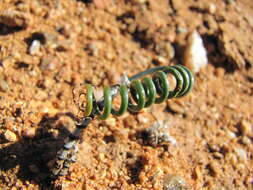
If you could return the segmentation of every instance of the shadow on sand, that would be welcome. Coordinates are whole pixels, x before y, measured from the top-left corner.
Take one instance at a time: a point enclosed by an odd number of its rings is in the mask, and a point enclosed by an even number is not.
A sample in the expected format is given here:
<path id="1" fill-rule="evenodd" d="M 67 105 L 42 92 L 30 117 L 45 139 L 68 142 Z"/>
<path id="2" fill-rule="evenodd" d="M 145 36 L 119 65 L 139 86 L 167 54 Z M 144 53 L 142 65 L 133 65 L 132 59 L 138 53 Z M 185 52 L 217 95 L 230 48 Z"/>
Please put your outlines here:
<path id="1" fill-rule="evenodd" d="M 52 117 L 44 116 L 39 123 L 39 127 L 36 131 L 36 135 L 31 139 L 23 139 L 15 143 L 0 149 L 0 170 L 4 171 L 8 171 L 12 172 L 16 168 L 18 167 L 17 178 L 23 181 L 28 181 L 32 184 L 36 184 L 42 189 L 52 189 L 52 179 L 50 179 L 50 170 L 47 165 L 47 163 L 55 158 L 56 154 L 63 146 L 64 140 L 70 133 L 67 128 L 67 126 L 65 126 L 61 123 L 57 122 L 61 116 L 69 117 L 75 120 L 76 118 L 70 113 L 62 113 Z M 59 131 L 59 133 L 56 137 L 49 131 L 56 127 Z M 4 176 L 0 172 L 0 180 L 2 184 L 9 183 L 5 181 L 6 176 Z"/>

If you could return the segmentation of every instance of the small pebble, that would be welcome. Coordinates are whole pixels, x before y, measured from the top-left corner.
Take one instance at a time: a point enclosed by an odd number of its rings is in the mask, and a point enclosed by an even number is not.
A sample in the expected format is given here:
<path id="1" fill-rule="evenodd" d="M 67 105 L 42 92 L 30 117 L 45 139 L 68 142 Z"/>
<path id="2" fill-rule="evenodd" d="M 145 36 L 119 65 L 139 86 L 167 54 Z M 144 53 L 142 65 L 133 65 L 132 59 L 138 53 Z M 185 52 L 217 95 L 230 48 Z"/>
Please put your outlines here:
<path id="1" fill-rule="evenodd" d="M 34 55 L 38 54 L 40 50 L 40 47 L 41 45 L 39 40 L 33 40 L 30 47 L 29 48 L 29 54 Z"/>
<path id="2" fill-rule="evenodd" d="M 188 32 L 187 28 L 181 26 L 177 26 L 176 31 L 177 29 L 177 33 L 187 33 Z"/>
<path id="3" fill-rule="evenodd" d="M 185 184 L 186 184 L 184 180 L 181 176 L 172 174 L 169 174 L 165 176 L 163 180 L 163 189 L 166 190 L 182 190 L 186 188 Z"/>
<path id="4" fill-rule="evenodd" d="M 9 91 L 9 86 L 5 79 L 0 79 L 0 89 L 2 92 L 6 92 Z"/>
<path id="5" fill-rule="evenodd" d="M 150 119 L 146 116 L 148 115 L 144 114 L 141 113 L 137 115 L 137 118 L 140 123 L 143 124 L 150 122 Z"/>
<path id="6" fill-rule="evenodd" d="M 207 9 L 210 14 L 214 14 L 216 11 L 216 5 L 214 3 L 210 3 L 210 5 L 209 3 Z"/>
<path id="7" fill-rule="evenodd" d="M 200 167 L 198 166 L 194 169 L 194 173 L 192 174 L 194 174 L 194 178 L 199 179 L 202 177 L 202 173 Z"/>
<path id="8" fill-rule="evenodd" d="M 184 107 L 175 102 L 168 102 L 167 107 L 169 112 L 171 112 L 171 111 L 179 114 L 183 114 L 185 112 Z"/>
<path id="9" fill-rule="evenodd" d="M 216 177 L 221 173 L 221 169 L 219 167 L 217 162 L 213 161 L 211 161 L 208 165 L 208 167 L 211 173 L 210 174 L 215 177 Z"/>
<path id="10" fill-rule="evenodd" d="M 116 119 L 112 117 L 109 118 L 105 120 L 105 124 L 109 126 L 114 127 L 116 126 Z"/>
<path id="11" fill-rule="evenodd" d="M 247 152 L 243 149 L 239 148 L 235 148 L 234 150 L 236 155 L 237 155 L 238 159 L 243 162 L 247 161 Z"/>
<path id="12" fill-rule="evenodd" d="M 251 144 L 251 142 L 250 138 L 246 137 L 248 136 L 243 136 L 241 140 L 242 144 L 247 145 Z"/>
<path id="13" fill-rule="evenodd" d="M 165 49 L 167 53 L 167 57 L 170 59 L 172 59 L 175 55 L 175 50 L 171 43 L 166 43 L 165 48 Z"/>
<path id="14" fill-rule="evenodd" d="M 100 49 L 99 48 L 98 44 L 94 42 L 93 42 L 89 44 L 88 45 L 86 49 L 90 55 L 97 57 L 99 54 Z"/>
<path id="15" fill-rule="evenodd" d="M 252 127 L 253 127 L 251 123 L 245 120 L 242 120 L 239 125 L 239 129 L 242 135 L 250 135 L 252 132 Z"/>
<path id="16" fill-rule="evenodd" d="M 218 152 L 214 152 L 213 155 L 215 158 L 219 159 L 223 158 L 223 154 L 222 154 Z"/>
<path id="17" fill-rule="evenodd" d="M 227 138 L 228 136 L 231 140 L 232 139 L 236 138 L 236 134 L 233 132 L 229 130 L 227 131 L 226 132 Z"/>
<path id="18" fill-rule="evenodd" d="M 208 63 L 207 52 L 204 46 L 203 41 L 200 35 L 197 31 L 194 31 L 194 32 L 190 34 L 187 40 L 187 44 L 185 54 L 184 52 L 184 57 L 185 65 L 191 69 L 194 73 L 198 73 L 199 72 L 201 68 L 205 67 Z"/>
<path id="19" fill-rule="evenodd" d="M 17 137 L 15 133 L 9 130 L 7 130 L 4 134 L 5 139 L 9 141 L 9 142 L 13 142 L 16 141 Z"/>

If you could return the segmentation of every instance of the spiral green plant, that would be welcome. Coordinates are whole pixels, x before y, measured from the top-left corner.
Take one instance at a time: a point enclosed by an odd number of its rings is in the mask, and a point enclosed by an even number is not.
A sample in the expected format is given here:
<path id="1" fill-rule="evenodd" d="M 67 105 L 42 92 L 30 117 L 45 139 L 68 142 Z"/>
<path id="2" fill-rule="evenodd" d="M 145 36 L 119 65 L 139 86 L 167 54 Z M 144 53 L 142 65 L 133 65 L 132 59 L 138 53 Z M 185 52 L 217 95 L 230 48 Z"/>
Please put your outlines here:
<path id="1" fill-rule="evenodd" d="M 192 73 L 185 67 L 181 65 L 177 65 L 173 66 L 165 66 L 148 69 L 129 78 L 130 84 L 124 84 L 113 86 L 118 89 L 121 99 L 121 104 L 118 110 L 114 109 L 112 105 L 112 100 L 114 95 L 111 87 L 105 87 L 103 91 L 103 97 L 102 101 L 97 101 L 94 96 L 93 87 L 90 83 L 85 85 L 86 91 L 86 95 L 85 99 L 86 105 L 84 109 L 85 117 L 89 117 L 93 113 L 103 120 L 108 118 L 110 114 L 117 116 L 121 115 L 128 110 L 132 112 L 137 112 L 146 107 L 148 107 L 155 103 L 155 104 L 159 104 L 163 102 L 168 99 L 173 98 L 182 97 L 190 92 L 194 84 L 194 78 Z M 170 90 L 170 86 L 169 81 L 167 75 L 170 74 L 176 79 L 176 85 L 174 89 Z M 152 78 L 145 76 L 147 75 L 152 75 Z"/>

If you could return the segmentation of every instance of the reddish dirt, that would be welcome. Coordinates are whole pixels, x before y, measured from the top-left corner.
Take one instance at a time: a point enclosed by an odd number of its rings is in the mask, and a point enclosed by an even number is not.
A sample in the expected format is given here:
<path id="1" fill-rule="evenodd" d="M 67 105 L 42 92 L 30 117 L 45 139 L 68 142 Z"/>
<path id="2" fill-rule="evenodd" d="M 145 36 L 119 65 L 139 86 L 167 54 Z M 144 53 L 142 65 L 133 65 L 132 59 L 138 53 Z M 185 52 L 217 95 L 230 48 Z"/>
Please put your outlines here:
<path id="1" fill-rule="evenodd" d="M 253 67 L 253 2 L 249 0 L 188 0 L 131 0 L 127 1 L 101 0 L 84 1 L 70 0 L 1 0 L 0 5 L 0 117 L 0 189 L 7 190 L 49 189 L 80 190 L 102 189 L 107 190 L 113 189 L 172 190 L 189 189 L 236 190 L 249 190 L 253 188 Z M 137 114 L 128 113 L 118 118 L 112 116 L 105 121 L 94 120 L 84 131 L 79 146 L 78 161 L 72 164 L 67 175 L 50 181 L 47 176 L 57 151 L 62 147 L 64 139 L 75 126 L 73 119 L 79 113 L 72 99 L 72 89 L 80 83 L 91 83 L 98 88 L 118 83 L 122 74 L 126 73 L 130 76 L 151 67 L 178 64 L 183 64 L 183 53 L 186 47 L 187 35 L 196 29 L 203 38 L 208 54 L 209 64 L 195 75 L 196 82 L 193 91 L 184 98 L 170 100 L 166 103 L 151 106 Z M 141 135 L 142 131 L 149 128 L 157 120 L 167 123 L 170 136 L 176 140 L 176 145 L 171 144 L 154 147 L 145 143 Z M 36 39 L 41 46 L 31 51 L 30 47 Z"/>

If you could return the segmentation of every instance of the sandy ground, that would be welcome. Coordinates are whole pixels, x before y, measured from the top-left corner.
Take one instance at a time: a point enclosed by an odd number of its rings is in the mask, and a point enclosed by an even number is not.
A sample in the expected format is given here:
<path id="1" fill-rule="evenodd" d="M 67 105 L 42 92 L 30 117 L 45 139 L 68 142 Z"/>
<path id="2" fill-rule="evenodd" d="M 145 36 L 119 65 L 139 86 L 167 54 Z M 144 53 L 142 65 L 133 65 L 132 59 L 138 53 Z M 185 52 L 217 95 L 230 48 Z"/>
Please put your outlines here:
<path id="1" fill-rule="evenodd" d="M 117 0 L 93 0 L 89 1 L 65 0 L 1 0 L 0 5 L 0 123 L 0 189 L 7 190 L 57 189 L 112 190 L 180 190 L 184 189 L 219 190 L 249 190 L 253 188 L 253 69 L 253 2 L 249 0 Z M 72 164 L 67 175 L 53 180 L 47 179 L 57 151 L 62 147 L 64 140 L 75 126 L 73 118 L 78 116 L 78 110 L 73 102 L 72 89 L 79 84 L 84 82 L 92 84 L 98 88 L 118 83 L 122 74 L 126 73 L 130 76 L 151 67 L 178 64 L 184 64 L 183 57 L 186 46 L 187 37 L 194 29 L 200 33 L 208 53 L 208 65 L 195 74 L 196 83 L 192 92 L 184 98 L 169 100 L 165 103 L 152 106 L 136 114 L 127 113 L 120 117 L 111 117 L 105 121 L 95 120 L 83 131 L 76 162 Z M 143 132 L 158 121 L 163 126 L 167 126 L 172 142 L 166 145 L 150 146 L 143 138 Z"/>

